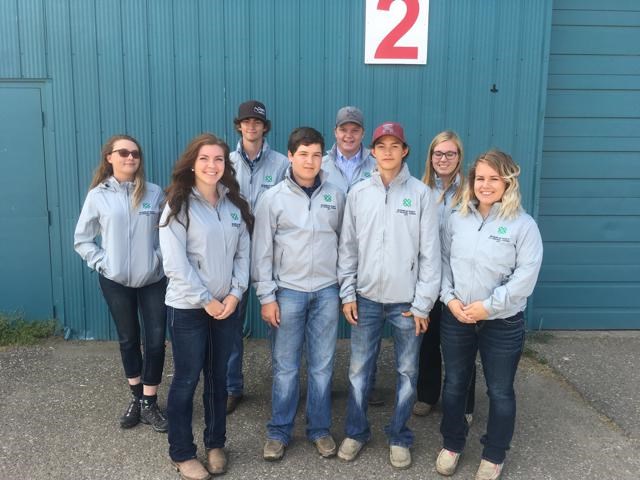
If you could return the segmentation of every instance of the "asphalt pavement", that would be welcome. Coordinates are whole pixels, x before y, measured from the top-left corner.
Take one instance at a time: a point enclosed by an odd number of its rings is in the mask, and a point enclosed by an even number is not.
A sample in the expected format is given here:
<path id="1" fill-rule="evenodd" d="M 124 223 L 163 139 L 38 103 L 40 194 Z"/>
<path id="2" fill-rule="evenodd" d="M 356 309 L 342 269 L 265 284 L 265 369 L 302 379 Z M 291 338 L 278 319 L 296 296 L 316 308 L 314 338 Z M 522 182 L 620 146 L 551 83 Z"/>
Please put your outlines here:
<path id="1" fill-rule="evenodd" d="M 168 460 L 166 434 L 156 433 L 144 424 L 126 431 L 119 428 L 118 419 L 128 403 L 128 389 L 124 381 L 117 342 L 66 341 L 55 339 L 34 347 L 6 348 L 0 350 L 0 479 L 178 479 Z M 518 408 L 516 431 L 503 473 L 503 479 L 551 479 L 576 480 L 595 479 L 636 480 L 640 478 L 640 375 L 639 370 L 640 332 L 555 332 L 530 335 L 516 381 Z M 230 463 L 225 479 L 437 479 L 434 462 L 441 445 L 439 405 L 428 417 L 413 417 L 409 423 L 416 435 L 412 468 L 400 472 L 390 466 L 383 428 L 390 415 L 394 395 L 393 344 L 384 340 L 379 366 L 379 386 L 386 405 L 368 409 L 374 437 L 353 463 L 319 457 L 304 435 L 304 388 L 293 440 L 281 462 L 267 463 L 260 458 L 269 413 L 271 370 L 267 341 L 248 339 L 245 348 L 245 400 L 227 420 L 227 447 Z M 480 368 L 476 394 L 476 415 L 455 479 L 472 479 L 480 459 L 480 436 L 484 433 L 488 404 Z M 348 340 L 339 340 L 334 379 L 333 432 L 338 441 L 342 439 L 347 394 Z M 194 429 L 202 457 L 203 413 L 199 388 L 195 398 Z M 159 392 L 160 405 L 164 407 L 173 369 L 169 347 L 164 380 Z"/>

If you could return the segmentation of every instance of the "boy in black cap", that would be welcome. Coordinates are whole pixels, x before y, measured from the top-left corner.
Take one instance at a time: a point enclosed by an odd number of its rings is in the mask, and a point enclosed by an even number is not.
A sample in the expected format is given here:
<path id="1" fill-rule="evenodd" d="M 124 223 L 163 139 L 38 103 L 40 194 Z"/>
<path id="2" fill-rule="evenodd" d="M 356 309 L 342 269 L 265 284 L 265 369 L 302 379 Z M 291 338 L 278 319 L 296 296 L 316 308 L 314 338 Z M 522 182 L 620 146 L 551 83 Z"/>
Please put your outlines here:
<path id="1" fill-rule="evenodd" d="M 255 100 L 249 100 L 239 105 L 237 117 L 233 120 L 235 127 L 241 137 L 237 144 L 236 150 L 230 153 L 230 159 L 236 172 L 236 178 L 239 183 L 241 192 L 250 204 L 253 212 L 256 204 L 262 193 L 282 180 L 289 165 L 287 157 L 271 149 L 265 138 L 271 127 L 271 123 L 267 116 L 266 107 L 262 102 Z M 244 387 L 242 369 L 243 347 L 242 334 L 248 296 L 248 289 L 239 305 L 238 325 L 228 364 L 227 383 L 228 396 L 227 401 L 227 413 L 232 413 L 242 399 Z"/>

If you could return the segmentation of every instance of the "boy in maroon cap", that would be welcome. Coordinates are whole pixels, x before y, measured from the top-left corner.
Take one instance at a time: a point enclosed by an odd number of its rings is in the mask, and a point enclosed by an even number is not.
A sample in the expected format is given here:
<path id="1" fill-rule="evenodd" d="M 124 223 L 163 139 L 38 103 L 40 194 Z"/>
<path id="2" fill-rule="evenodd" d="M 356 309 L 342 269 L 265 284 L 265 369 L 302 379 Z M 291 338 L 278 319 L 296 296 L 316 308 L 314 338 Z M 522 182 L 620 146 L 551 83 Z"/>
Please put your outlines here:
<path id="1" fill-rule="evenodd" d="M 371 148 L 378 167 L 371 177 L 354 185 L 348 194 L 339 246 L 338 275 L 344 316 L 351 325 L 351 353 L 349 373 L 349 396 L 345 429 L 346 437 L 339 448 L 338 456 L 345 461 L 354 460 L 371 435 L 367 414 L 367 400 L 371 385 L 371 373 L 376 361 L 379 343 L 386 321 L 391 325 L 394 342 L 397 378 L 394 412 L 385 430 L 390 446 L 390 463 L 397 468 L 408 468 L 411 464 L 410 448 L 414 437 L 407 425 L 414 401 L 417 376 L 417 362 L 421 339 L 428 326 L 428 315 L 438 296 L 440 285 L 440 246 L 437 202 L 429 188 L 419 180 L 411 176 L 405 160 L 409 153 L 402 126 L 394 121 L 380 124 L 374 131 Z"/>

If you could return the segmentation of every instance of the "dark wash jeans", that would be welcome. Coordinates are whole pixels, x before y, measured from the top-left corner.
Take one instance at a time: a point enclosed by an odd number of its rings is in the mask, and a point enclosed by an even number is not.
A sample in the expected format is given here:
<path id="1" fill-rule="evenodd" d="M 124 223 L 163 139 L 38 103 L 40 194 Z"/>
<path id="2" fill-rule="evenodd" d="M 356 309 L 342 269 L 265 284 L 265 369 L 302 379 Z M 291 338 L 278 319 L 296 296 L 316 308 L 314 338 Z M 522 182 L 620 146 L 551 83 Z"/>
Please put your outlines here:
<path id="1" fill-rule="evenodd" d="M 477 324 L 464 324 L 458 321 L 445 306 L 441 322 L 441 341 L 445 367 L 445 378 L 442 398 L 443 412 L 441 431 L 443 438 L 443 447 L 454 452 L 462 452 L 468 431 L 468 427 L 464 415 L 467 392 L 477 352 L 479 349 L 488 391 L 489 401 L 489 413 L 486 433 L 480 438 L 484 446 L 481 458 L 497 464 L 503 463 L 514 432 L 516 409 L 516 401 L 513 383 L 524 344 L 525 326 L 522 312 L 508 318 L 482 321 Z"/>
<path id="2" fill-rule="evenodd" d="M 430 320 L 428 330 L 423 336 L 419 356 L 419 369 L 417 385 L 417 400 L 433 406 L 437 403 L 440 398 L 442 383 L 442 361 L 440 335 L 440 324 L 444 305 L 438 300 L 435 304 L 429 315 Z M 466 403 L 465 414 L 473 414 L 475 405 L 476 369 L 474 364 L 472 377 L 470 381 L 467 399 Z"/>
<path id="3" fill-rule="evenodd" d="M 207 449 L 224 447 L 226 439 L 226 404 L 227 390 L 226 385 L 227 365 L 234 333 L 234 327 L 238 310 L 225 320 L 216 320 L 209 316 L 204 309 L 180 309 L 167 307 L 167 315 L 172 342 L 174 367 L 174 376 L 169 391 L 167 405 L 169 453 L 173 462 L 182 462 L 196 457 L 196 446 L 193 441 L 192 419 L 194 394 L 202 371 L 204 379 L 203 400 L 205 416 L 204 444 Z"/>
<path id="4" fill-rule="evenodd" d="M 164 303 L 166 288 L 166 278 L 147 286 L 136 288 L 126 287 L 99 274 L 99 283 L 117 330 L 123 366 L 127 378 L 135 378 L 140 376 L 143 384 L 153 386 L 161 384 L 165 355 L 166 315 L 166 308 Z M 142 324 L 142 340 L 143 352 L 141 352 L 141 331 L 138 312 L 140 312 Z"/>

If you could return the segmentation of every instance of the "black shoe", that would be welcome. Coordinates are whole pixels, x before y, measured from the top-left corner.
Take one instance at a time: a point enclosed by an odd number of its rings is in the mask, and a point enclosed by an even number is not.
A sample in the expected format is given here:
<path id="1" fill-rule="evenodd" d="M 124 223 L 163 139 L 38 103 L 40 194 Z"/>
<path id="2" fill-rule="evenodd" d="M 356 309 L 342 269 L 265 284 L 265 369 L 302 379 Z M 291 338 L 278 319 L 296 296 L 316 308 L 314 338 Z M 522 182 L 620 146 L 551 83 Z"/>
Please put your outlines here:
<path id="1" fill-rule="evenodd" d="M 137 425 L 140 421 L 141 410 L 140 399 L 134 396 L 133 395 L 126 411 L 120 418 L 120 424 L 121 428 L 131 428 Z"/>
<path id="2" fill-rule="evenodd" d="M 227 414 L 231 414 L 237 407 L 242 400 L 244 395 L 240 394 L 238 395 L 228 395 L 227 399 L 226 408 L 226 412 Z"/>
<path id="3" fill-rule="evenodd" d="M 141 403 L 140 421 L 145 424 L 151 425 L 153 429 L 157 432 L 165 433 L 168 429 L 168 422 L 166 418 L 159 408 L 156 401 L 146 406 L 142 401 Z"/>

